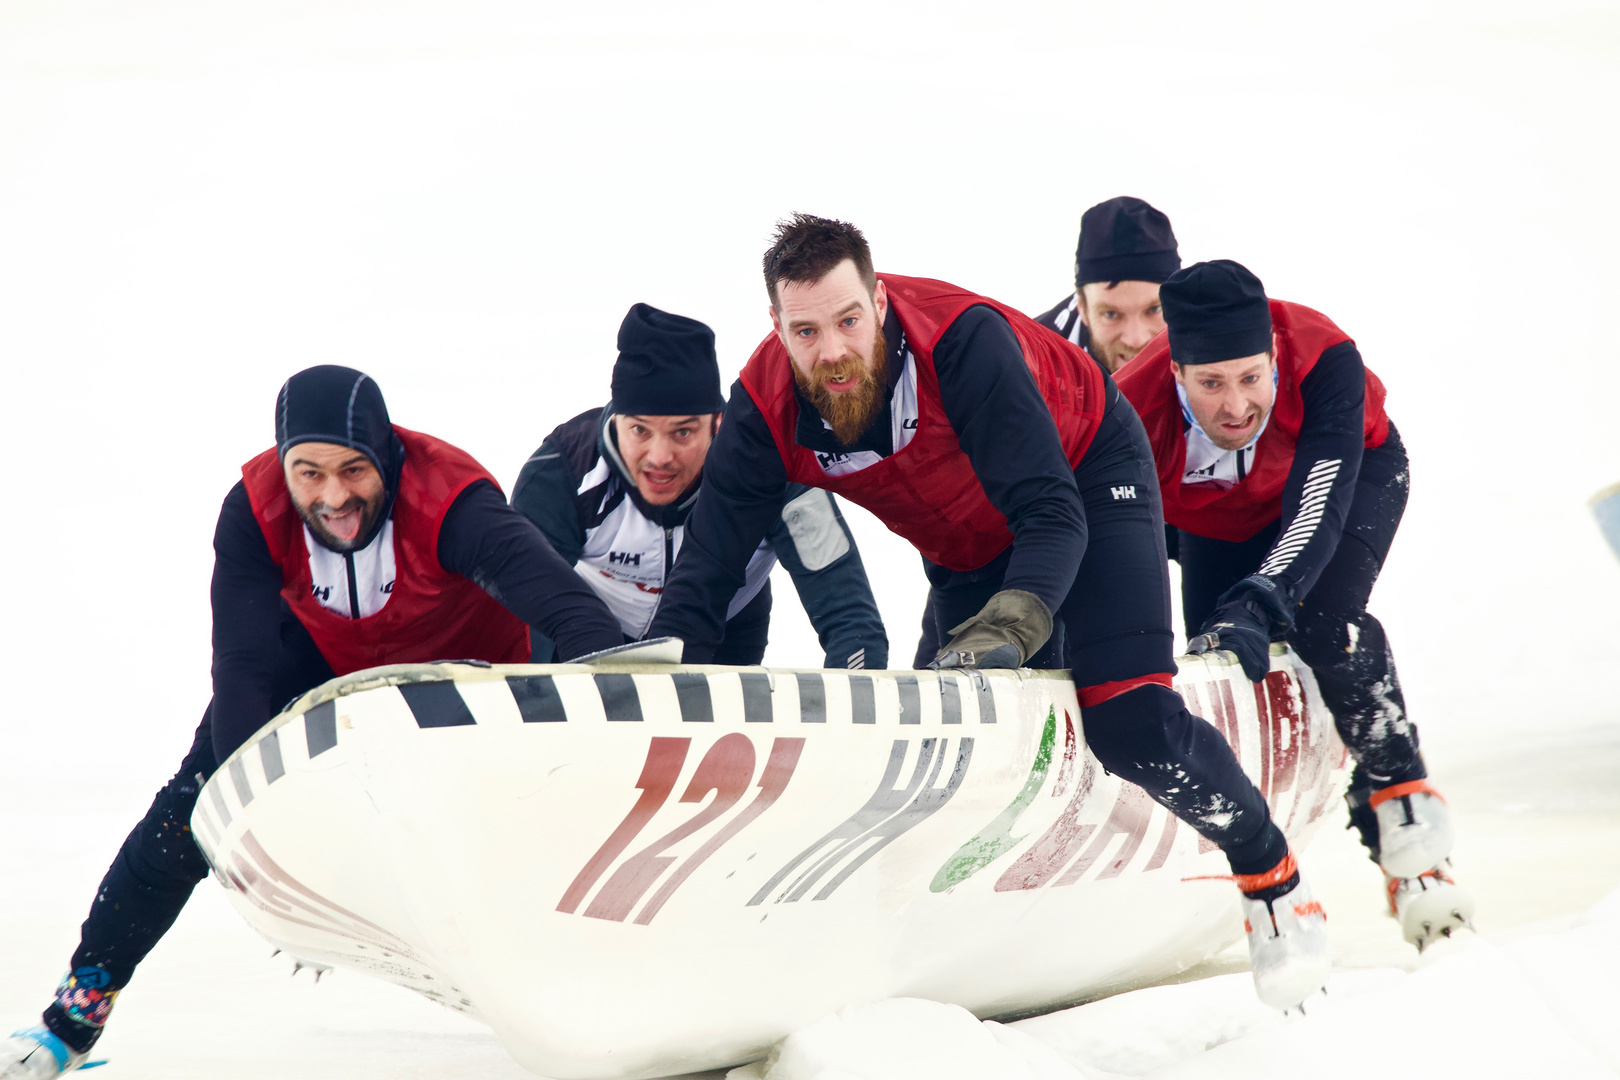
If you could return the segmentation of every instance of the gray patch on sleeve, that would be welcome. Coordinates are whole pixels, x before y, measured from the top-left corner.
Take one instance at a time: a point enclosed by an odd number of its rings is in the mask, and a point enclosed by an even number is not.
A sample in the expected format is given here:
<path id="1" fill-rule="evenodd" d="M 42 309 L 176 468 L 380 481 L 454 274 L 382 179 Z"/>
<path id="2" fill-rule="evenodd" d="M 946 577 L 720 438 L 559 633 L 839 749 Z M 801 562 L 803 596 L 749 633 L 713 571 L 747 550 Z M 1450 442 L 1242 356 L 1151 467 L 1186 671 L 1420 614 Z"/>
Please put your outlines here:
<path id="1" fill-rule="evenodd" d="M 826 491 L 812 489 L 785 504 L 782 515 L 801 562 L 811 572 L 819 571 L 841 558 L 850 551 L 850 543 L 836 516 L 831 499 Z"/>

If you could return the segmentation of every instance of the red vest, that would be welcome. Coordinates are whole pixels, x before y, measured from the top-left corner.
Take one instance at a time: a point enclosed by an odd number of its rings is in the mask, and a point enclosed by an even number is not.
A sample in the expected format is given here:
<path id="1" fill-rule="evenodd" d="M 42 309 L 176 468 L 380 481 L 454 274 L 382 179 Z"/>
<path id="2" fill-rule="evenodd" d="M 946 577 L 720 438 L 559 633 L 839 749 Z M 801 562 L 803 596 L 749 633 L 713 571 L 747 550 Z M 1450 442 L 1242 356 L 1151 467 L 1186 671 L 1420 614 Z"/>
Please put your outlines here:
<path id="1" fill-rule="evenodd" d="M 1116 375 L 1116 383 L 1143 419 L 1157 465 L 1166 522 L 1197 535 L 1232 542 L 1245 541 L 1281 516 L 1282 492 L 1293 461 L 1304 413 L 1300 386 L 1326 349 L 1351 339 L 1325 316 L 1300 304 L 1269 300 L 1277 349 L 1278 381 L 1272 412 L 1256 447 L 1252 467 L 1244 479 L 1224 491 L 1215 484 L 1183 484 L 1186 453 L 1183 416 L 1171 367 L 1167 334 L 1162 332 Z M 1370 370 L 1366 371 L 1364 446 L 1380 446 L 1388 434 L 1384 385 Z"/>
<path id="2" fill-rule="evenodd" d="M 1103 377 L 1097 365 L 1079 348 L 1009 307 L 940 281 L 879 274 L 915 361 L 918 379 L 918 427 L 906 447 L 861 471 L 834 477 L 824 473 L 814 452 L 793 441 L 798 414 L 790 357 L 774 333 L 760 344 L 741 374 L 741 382 L 768 423 L 791 481 L 826 489 L 867 508 L 892 531 L 909 540 L 928 560 L 958 572 L 980 568 L 1008 547 L 1013 538 L 1004 518 L 990 503 L 944 412 L 932 356 L 937 341 L 962 312 L 974 304 L 986 304 L 1006 318 L 1020 343 L 1025 360 L 1050 411 L 1071 467 L 1077 465 L 1094 435 L 1103 408 Z"/>
<path id="3" fill-rule="evenodd" d="M 245 488 L 273 559 L 283 569 L 283 597 L 337 675 L 381 665 L 451 659 L 479 659 L 494 663 L 525 663 L 531 655 L 528 627 L 470 580 L 441 567 L 436 550 L 443 519 L 456 497 L 476 480 L 495 481 L 471 456 L 451 445 L 395 425 L 394 430 L 407 450 L 393 507 L 396 580 L 388 601 L 380 611 L 360 619 L 347 618 L 322 606 L 314 595 L 302 520 L 291 501 L 279 455 L 273 447 L 242 466 Z"/>

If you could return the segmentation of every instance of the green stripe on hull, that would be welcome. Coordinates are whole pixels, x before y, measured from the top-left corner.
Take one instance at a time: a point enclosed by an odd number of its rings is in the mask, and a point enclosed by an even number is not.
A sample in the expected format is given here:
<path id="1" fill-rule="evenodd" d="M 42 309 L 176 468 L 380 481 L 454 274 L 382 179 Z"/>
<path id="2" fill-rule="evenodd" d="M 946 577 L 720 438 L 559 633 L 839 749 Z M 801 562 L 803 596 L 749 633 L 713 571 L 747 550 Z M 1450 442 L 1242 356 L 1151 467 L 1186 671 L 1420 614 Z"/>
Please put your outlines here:
<path id="1" fill-rule="evenodd" d="M 1043 787 L 1051 764 L 1056 738 L 1055 708 L 1049 708 L 1048 716 L 1031 770 L 1024 786 L 1012 802 L 994 820 L 960 848 L 937 872 L 930 885 L 931 892 L 938 893 L 964 881 L 1020 843 L 1025 836 L 1013 837 L 1011 831 L 1018 818 L 1029 808 Z"/>

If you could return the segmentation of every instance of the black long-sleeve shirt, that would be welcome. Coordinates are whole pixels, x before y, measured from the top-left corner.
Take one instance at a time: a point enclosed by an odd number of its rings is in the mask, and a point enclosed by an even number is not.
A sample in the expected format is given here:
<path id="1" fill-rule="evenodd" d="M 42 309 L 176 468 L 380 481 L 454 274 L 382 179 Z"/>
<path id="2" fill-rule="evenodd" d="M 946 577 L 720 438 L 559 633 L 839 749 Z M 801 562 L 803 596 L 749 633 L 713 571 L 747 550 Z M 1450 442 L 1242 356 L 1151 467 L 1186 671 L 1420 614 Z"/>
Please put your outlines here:
<path id="1" fill-rule="evenodd" d="M 217 760 L 221 761 L 293 697 L 333 676 L 307 632 L 279 597 L 284 577 L 254 516 L 245 486 L 240 482 L 231 489 L 222 506 L 214 541 L 216 558 L 211 587 L 213 622 L 213 734 Z M 480 479 L 463 491 L 445 514 L 436 550 L 441 567 L 475 582 L 520 619 L 558 642 L 560 656 L 570 658 L 622 644 L 623 636 L 613 615 L 527 519 L 512 509 L 493 485 Z"/>
<path id="2" fill-rule="evenodd" d="M 1292 464 L 1282 492 L 1281 525 L 1277 540 L 1261 563 L 1259 572 L 1285 579 L 1296 602 L 1308 593 L 1337 549 L 1354 494 L 1363 456 L 1366 372 L 1360 353 L 1350 340 L 1327 348 L 1300 384 L 1303 416 Z"/>
<path id="3" fill-rule="evenodd" d="M 1077 487 L 1053 419 L 1034 381 L 1012 329 L 994 309 L 978 304 L 964 311 L 941 336 L 932 353 L 943 409 L 990 503 L 1005 517 L 1016 542 L 1002 587 L 1032 592 L 1055 611 L 1069 592 L 1086 546 L 1086 520 Z M 704 487 L 649 636 L 675 635 L 687 641 L 686 661 L 703 662 L 721 638 L 724 601 L 740 586 L 742 569 L 780 509 L 786 470 L 763 415 L 739 382 L 732 390 L 724 421 L 706 460 Z M 821 454 L 867 451 L 886 457 L 893 453 L 893 399 L 856 445 L 844 446 L 828 431 L 813 407 L 800 395 L 795 442 Z M 905 363 L 905 334 L 892 307 L 885 321 L 889 386 L 897 385 Z"/>

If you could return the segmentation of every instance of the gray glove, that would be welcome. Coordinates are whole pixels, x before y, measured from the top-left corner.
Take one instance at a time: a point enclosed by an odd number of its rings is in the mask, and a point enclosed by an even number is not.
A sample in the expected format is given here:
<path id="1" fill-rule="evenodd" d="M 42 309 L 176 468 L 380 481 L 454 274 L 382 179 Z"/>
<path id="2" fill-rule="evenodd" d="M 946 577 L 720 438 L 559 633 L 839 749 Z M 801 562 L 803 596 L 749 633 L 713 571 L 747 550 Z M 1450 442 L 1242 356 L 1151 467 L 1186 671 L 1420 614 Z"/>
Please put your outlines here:
<path id="1" fill-rule="evenodd" d="M 1020 590 L 1004 590 L 994 594 L 979 613 L 951 630 L 953 637 L 930 666 L 936 670 L 951 668 L 1017 668 L 1045 644 L 1053 631 L 1053 616 L 1042 600 L 1032 593 Z"/>

